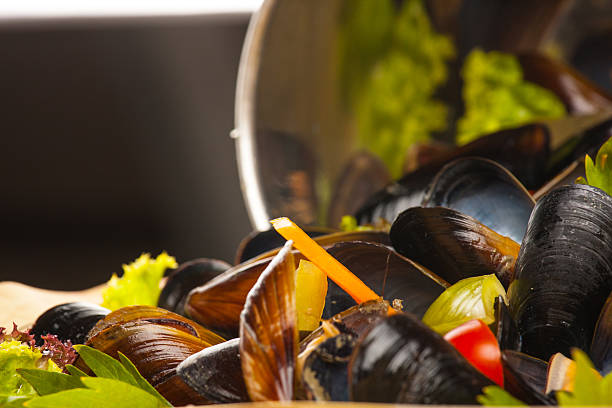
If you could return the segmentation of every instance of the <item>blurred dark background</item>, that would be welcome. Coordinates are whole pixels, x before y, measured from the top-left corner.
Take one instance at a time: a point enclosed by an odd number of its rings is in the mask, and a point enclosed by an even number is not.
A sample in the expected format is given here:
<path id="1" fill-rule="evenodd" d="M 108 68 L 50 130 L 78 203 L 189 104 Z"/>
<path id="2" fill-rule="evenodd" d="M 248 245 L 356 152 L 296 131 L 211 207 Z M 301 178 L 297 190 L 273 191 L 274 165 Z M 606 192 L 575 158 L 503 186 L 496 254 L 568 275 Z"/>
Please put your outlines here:
<path id="1" fill-rule="evenodd" d="M 80 289 L 106 281 L 112 272 L 121 272 L 121 264 L 131 262 L 144 251 L 156 255 L 165 249 L 180 262 L 199 257 L 213 257 L 231 261 L 239 240 L 251 230 L 240 191 L 233 142 L 228 135 L 233 126 L 234 96 L 239 59 L 249 14 L 159 18 L 139 18 L 42 23 L 20 22 L 0 23 L 0 260 L 0 280 L 13 280 L 51 289 Z"/>

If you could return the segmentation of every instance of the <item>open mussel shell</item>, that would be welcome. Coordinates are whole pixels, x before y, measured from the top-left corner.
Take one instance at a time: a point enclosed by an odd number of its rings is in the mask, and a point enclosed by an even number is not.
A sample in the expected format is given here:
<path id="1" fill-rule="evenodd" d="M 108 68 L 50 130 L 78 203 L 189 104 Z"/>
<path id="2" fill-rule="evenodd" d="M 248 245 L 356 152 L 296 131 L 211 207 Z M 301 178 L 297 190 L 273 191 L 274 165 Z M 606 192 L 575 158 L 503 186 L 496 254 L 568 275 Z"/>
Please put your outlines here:
<path id="1" fill-rule="evenodd" d="M 351 401 L 421 404 L 477 404 L 476 397 L 482 393 L 482 387 L 494 384 L 463 358 L 453 346 L 415 317 L 408 314 L 396 314 L 381 321 L 370 330 L 357 346 L 349 366 L 349 382 Z"/>
<path id="2" fill-rule="evenodd" d="M 345 333 L 340 333 L 340 334 L 323 342 L 308 355 L 302 373 L 302 381 L 308 398 L 312 400 L 323 401 L 349 401 L 348 384 L 348 366 L 350 358 L 355 346 L 356 340 L 356 336 Z"/>
<path id="3" fill-rule="evenodd" d="M 530 405 L 556 405 L 555 397 L 544 394 L 546 386 L 548 367 L 547 362 L 520 352 L 512 350 L 504 350 L 502 353 L 502 363 L 504 374 L 504 389 L 522 401 Z"/>
<path id="4" fill-rule="evenodd" d="M 519 244 L 482 225 L 478 220 L 454 210 L 441 207 L 430 208 L 414 207 L 401 213 L 391 227 L 390 235 L 394 248 L 403 255 L 423 265 L 450 283 L 453 284 L 464 278 L 494 273 L 506 288 L 514 275 L 514 264 L 519 252 Z"/>
<path id="5" fill-rule="evenodd" d="M 291 249 L 292 241 L 288 241 L 266 268 L 248 294 L 240 320 L 240 338 L 239 345 L 241 365 L 248 394 L 253 401 L 291 401 L 294 396 L 295 372 L 298 350 L 298 338 L 296 296 L 296 282 L 297 276 L 296 267 Z"/>
<path id="6" fill-rule="evenodd" d="M 262 273 L 268 266 L 273 258 L 265 258 L 260 260 L 250 261 L 233 267 L 206 284 L 192 290 L 189 294 L 185 304 L 185 311 L 187 315 L 206 327 L 229 338 L 239 337 L 239 329 L 240 315 L 243 309 L 248 293 L 255 284 Z M 298 251 L 294 251 L 295 262 L 304 259 Z"/>
<path id="7" fill-rule="evenodd" d="M 262 231 L 254 231 L 241 241 L 235 256 L 235 264 L 239 264 L 283 246 L 286 240 L 273 229 Z M 323 227 L 305 226 L 302 229 L 312 238 L 336 232 L 336 230 Z"/>
<path id="8" fill-rule="evenodd" d="M 201 404 L 209 402 L 186 385 L 176 373 L 176 367 L 189 356 L 209 346 L 223 342 L 224 340 L 195 323 L 181 316 L 163 309 L 145 306 L 132 306 L 114 311 L 96 325 L 91 331 L 86 344 L 117 358 L 120 351 L 132 362 L 147 381 L 152 385 L 173 405 Z"/>
<path id="9" fill-rule="evenodd" d="M 194 389 L 209 401 L 217 403 L 230 403 L 247 402 L 249 399 L 243 377 L 239 353 L 239 339 L 237 338 L 207 348 L 192 355 L 182 362 L 177 368 L 177 373 L 190 387 Z"/>
<path id="10" fill-rule="evenodd" d="M 182 264 L 170 274 L 161 292 L 158 302 L 158 306 L 182 315 L 184 314 L 184 306 L 187 296 L 192 289 L 202 285 L 219 275 L 232 266 L 221 260 L 201 258 Z"/>
<path id="11" fill-rule="evenodd" d="M 526 230 L 528 220 L 535 203 L 532 197 L 519 181 L 506 169 L 497 163 L 490 160 L 479 158 L 463 158 L 452 162 L 443 167 L 432 182 L 423 200 L 423 207 L 445 207 L 454 209 L 472 217 L 501 235 L 506 236 L 517 242 L 521 242 Z"/>
<path id="12" fill-rule="evenodd" d="M 612 197 L 594 187 L 577 184 L 556 189 L 541 198 L 534 209 L 515 267 L 515 279 L 511 284 L 508 292 L 509 306 L 522 338 L 521 352 L 546 360 L 553 354 L 559 352 L 569 356 L 571 347 L 576 347 L 588 352 L 598 316 L 612 288 Z"/>
<path id="13" fill-rule="evenodd" d="M 608 297 L 605 304 L 600 313 L 596 326 L 592 342 L 590 355 L 594 365 L 600 372 L 604 376 L 612 372 L 612 292 Z"/>
<path id="14" fill-rule="evenodd" d="M 373 243 L 356 241 L 338 243 L 328 248 L 328 252 L 374 291 L 390 302 L 397 299 L 401 302 L 403 309 L 421 317 L 432 302 L 449 286 L 447 282 L 428 270 L 399 254 L 387 246 Z M 350 296 L 333 281 L 328 280 L 328 287 L 323 314 L 324 319 L 330 318 L 356 304 Z"/>
<path id="15" fill-rule="evenodd" d="M 88 333 L 92 329 L 97 322 L 105 317 L 111 311 L 107 309 L 95 304 L 84 302 L 72 302 L 58 305 L 48 310 L 38 317 L 30 332 L 35 336 L 36 344 L 41 346 L 43 343 L 41 336 L 49 334 L 57 335 L 58 339 L 64 342 L 70 340 L 72 344 L 84 344 Z"/>
<path id="16" fill-rule="evenodd" d="M 185 311 L 187 315 L 205 326 L 229 338 L 237 337 L 240 314 L 242 310 L 248 293 L 273 257 L 278 251 L 267 252 L 268 257 L 259 259 L 259 257 L 233 267 L 204 285 L 194 289 L 190 292 L 185 303 Z M 341 232 L 325 235 L 315 238 L 318 243 L 325 247 L 340 242 L 355 240 L 378 242 L 385 244 L 391 244 L 387 232 L 377 231 L 353 231 L 351 232 Z M 298 251 L 293 252 L 297 263 L 304 258 Z"/>
<path id="17" fill-rule="evenodd" d="M 511 179 L 520 180 L 519 184 L 531 189 L 537 189 L 547 180 L 546 165 L 550 152 L 549 144 L 550 136 L 547 126 L 539 124 L 532 124 L 512 129 L 506 129 L 480 138 L 468 144 L 432 159 L 430 163 L 404 176 L 399 180 L 388 185 L 382 190 L 370 197 L 355 215 L 360 224 L 374 224 L 380 217 L 392 223 L 398 214 L 409 208 L 421 205 L 429 186 L 433 179 L 444 166 L 457 159 L 471 157 L 480 157 L 492 160 L 501 165 L 514 175 Z M 507 177 L 497 174 L 501 181 L 507 180 Z M 483 178 L 477 174 L 478 180 Z M 510 184 L 517 183 L 513 180 Z"/>

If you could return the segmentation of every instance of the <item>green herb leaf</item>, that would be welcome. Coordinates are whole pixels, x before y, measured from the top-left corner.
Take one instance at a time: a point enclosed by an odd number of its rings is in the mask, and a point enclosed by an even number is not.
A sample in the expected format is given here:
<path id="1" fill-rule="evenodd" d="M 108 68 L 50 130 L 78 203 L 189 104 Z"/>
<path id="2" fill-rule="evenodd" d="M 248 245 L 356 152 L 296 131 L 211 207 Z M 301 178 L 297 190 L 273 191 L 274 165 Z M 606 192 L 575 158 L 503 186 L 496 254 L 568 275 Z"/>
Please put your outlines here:
<path id="1" fill-rule="evenodd" d="M 490 324 L 495 321 L 494 303 L 497 296 L 502 296 L 506 301 L 506 294 L 504 288 L 494 274 L 490 274 L 463 279 L 446 289 L 430 306 L 423 317 L 423 322 L 437 332 L 443 335 L 454 328 L 470 320 L 479 319 L 486 324 Z"/>
<path id="2" fill-rule="evenodd" d="M 78 368 L 71 364 L 67 364 L 66 367 L 65 367 L 69 374 L 73 375 L 71 376 L 82 377 L 86 377 L 89 375 L 87 374 Z"/>
<path id="3" fill-rule="evenodd" d="M 490 406 L 528 406 L 526 404 L 512 396 L 512 395 L 498 386 L 487 386 L 483 388 L 483 395 L 477 396 L 477 400 L 481 405 Z"/>
<path id="4" fill-rule="evenodd" d="M 612 196 L 612 137 L 607 142 L 602 145 L 598 152 L 594 163 L 590 156 L 586 154 L 585 161 L 586 182 L 582 177 L 576 181 L 583 184 L 587 184 L 599 188 Z"/>
<path id="5" fill-rule="evenodd" d="M 36 391 L 38 395 L 42 396 L 74 388 L 82 388 L 83 386 L 79 378 L 65 374 L 37 369 L 17 369 L 17 371 Z"/>
<path id="6" fill-rule="evenodd" d="M 156 259 L 152 260 L 149 254 L 144 254 L 132 263 L 128 265 L 123 265 L 124 275 L 120 278 L 113 274 L 102 294 L 103 298 L 102 306 L 114 310 L 118 309 L 125 306 L 136 305 L 150 305 L 155 306 L 161 292 L 160 283 L 164 273 L 167 268 L 176 268 L 177 264 L 174 258 L 163 252 Z"/>
<path id="7" fill-rule="evenodd" d="M 576 364 L 576 368 L 573 392 L 565 392 L 563 391 L 557 392 L 557 399 L 560 406 L 612 406 L 612 373 L 602 379 L 594 369 L 590 360 L 584 352 L 578 349 L 572 349 L 572 357 Z"/>
<path id="8" fill-rule="evenodd" d="M 80 408 L 85 407 L 108 408 L 155 408 L 163 406 L 160 401 L 148 393 L 138 388 L 120 381 L 106 378 L 87 377 L 80 379 L 87 388 L 73 389 L 31 399 L 23 404 L 29 408 Z"/>
<path id="9" fill-rule="evenodd" d="M 122 353 L 118 352 L 120 361 L 124 368 L 131 374 L 138 384 L 139 388 L 147 392 L 157 398 L 160 402 L 162 406 L 166 406 L 171 407 L 172 405 L 150 384 L 138 371 L 135 365 Z"/>
<path id="10" fill-rule="evenodd" d="M 120 362 L 109 355 L 93 348 L 83 345 L 75 345 L 74 347 L 88 367 L 94 372 L 96 376 L 111 379 L 116 379 L 134 386 L 138 387 L 138 383 L 132 375 Z"/>

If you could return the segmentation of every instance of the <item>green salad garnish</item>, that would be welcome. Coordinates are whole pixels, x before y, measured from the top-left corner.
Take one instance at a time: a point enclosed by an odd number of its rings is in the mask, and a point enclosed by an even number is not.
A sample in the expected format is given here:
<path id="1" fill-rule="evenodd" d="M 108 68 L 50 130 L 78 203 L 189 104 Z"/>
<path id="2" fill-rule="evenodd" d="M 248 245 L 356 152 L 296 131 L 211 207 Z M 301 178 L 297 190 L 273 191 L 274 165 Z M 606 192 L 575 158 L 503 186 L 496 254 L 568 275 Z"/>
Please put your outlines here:
<path id="1" fill-rule="evenodd" d="M 466 58 L 461 72 L 464 83 L 462 92 L 465 106 L 465 115 L 458 120 L 457 126 L 458 130 L 456 140 L 459 145 L 468 143 L 483 135 L 495 132 L 502 129 L 516 127 L 540 119 L 560 118 L 566 115 L 565 107 L 555 94 L 540 86 L 524 80 L 521 66 L 517 58 L 510 54 L 493 51 L 487 53 L 479 49 L 473 49 Z"/>
<path id="2" fill-rule="evenodd" d="M 578 183 L 587 184 L 599 188 L 607 193 L 607 194 L 612 195 L 612 164 L 609 159 L 609 155 L 612 154 L 612 136 L 607 142 L 603 144 L 597 153 L 595 163 L 587 153 L 585 159 L 585 168 L 586 180 L 581 177 L 577 180 Z"/>
<path id="3" fill-rule="evenodd" d="M 124 273 L 122 277 L 113 274 L 102 294 L 103 298 L 102 306 L 112 310 L 118 309 L 122 307 L 134 305 L 147 305 L 156 306 L 161 290 L 160 283 L 166 269 L 177 267 L 176 260 L 163 251 L 156 259 L 152 259 L 149 254 L 143 254 L 131 264 L 122 266 Z"/>
<path id="4" fill-rule="evenodd" d="M 609 374 L 602 378 L 595 370 L 592 363 L 586 354 L 582 351 L 578 349 L 572 349 L 572 358 L 576 364 L 576 368 L 574 380 L 574 388 L 572 392 L 560 391 L 556 392 L 557 399 L 559 406 L 612 406 L 612 373 Z M 509 394 L 508 392 L 497 386 L 491 386 L 483 388 L 483 395 L 477 397 L 479 403 L 488 406 L 522 406 L 527 405 Z"/>
<path id="5" fill-rule="evenodd" d="M 340 44 L 341 63 L 339 75 L 348 107 L 352 108 L 356 123 L 356 129 L 360 146 L 378 155 L 387 166 L 393 177 L 399 177 L 402 173 L 404 155 L 409 146 L 416 142 L 430 140 L 432 133 L 447 130 L 447 106 L 435 97 L 438 88 L 446 82 L 448 74 L 447 61 L 454 58 L 455 50 L 450 38 L 436 32 L 429 19 L 422 0 L 406 0 L 397 12 L 393 0 L 355 0 L 344 12 L 344 21 Z"/>

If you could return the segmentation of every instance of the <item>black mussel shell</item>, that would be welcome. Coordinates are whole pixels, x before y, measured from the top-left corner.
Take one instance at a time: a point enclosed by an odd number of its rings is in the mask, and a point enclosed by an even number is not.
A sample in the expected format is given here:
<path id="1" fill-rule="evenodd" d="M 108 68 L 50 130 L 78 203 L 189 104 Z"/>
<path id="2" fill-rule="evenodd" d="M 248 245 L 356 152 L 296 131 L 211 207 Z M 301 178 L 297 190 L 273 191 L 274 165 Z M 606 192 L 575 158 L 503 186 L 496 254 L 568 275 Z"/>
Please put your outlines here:
<path id="1" fill-rule="evenodd" d="M 247 402 L 249 399 L 243 377 L 239 353 L 239 339 L 237 338 L 207 348 L 190 356 L 177 367 L 177 373 L 185 383 L 194 389 L 209 401 L 217 403 L 230 403 Z"/>
<path id="2" fill-rule="evenodd" d="M 519 250 L 519 244 L 482 225 L 478 220 L 454 210 L 440 207 L 430 208 L 414 207 L 401 213 L 391 227 L 390 235 L 394 248 L 401 254 L 423 265 L 450 283 L 453 284 L 464 278 L 495 273 L 506 288 L 514 275 L 514 266 Z"/>
<path id="3" fill-rule="evenodd" d="M 182 315 L 184 314 L 184 306 L 188 293 L 194 288 L 202 285 L 219 275 L 232 266 L 221 260 L 201 258 L 182 264 L 170 274 L 161 292 L 158 302 L 158 307 L 166 309 Z"/>
<path id="4" fill-rule="evenodd" d="M 530 189 L 537 189 L 547 180 L 546 165 L 550 153 L 549 142 L 550 138 L 548 128 L 540 124 L 532 124 L 517 128 L 503 130 L 480 138 L 466 145 L 432 159 L 430 163 L 404 176 L 399 180 L 390 184 L 380 191 L 369 198 L 355 215 L 360 224 L 375 224 L 379 218 L 383 218 L 389 222 L 393 222 L 398 214 L 407 209 L 416 206 L 420 206 L 430 182 L 442 167 L 456 159 L 470 157 L 480 157 L 492 160 L 500 164 L 515 176 L 524 185 Z"/>
<path id="5" fill-rule="evenodd" d="M 546 386 L 548 366 L 547 362 L 520 352 L 512 350 L 504 350 L 502 353 L 502 363 L 504 374 L 504 389 L 520 400 L 530 405 L 556 405 L 555 397 L 544 394 Z"/>
<path id="6" fill-rule="evenodd" d="M 350 334 L 342 333 L 326 340 L 310 353 L 306 360 L 302 374 L 302 378 L 307 397 L 312 400 L 323 401 L 349 401 L 348 388 L 348 364 L 356 342 L 356 337 Z"/>
<path id="7" fill-rule="evenodd" d="M 408 314 L 396 314 L 383 320 L 371 329 L 357 346 L 349 365 L 349 383 L 351 400 L 356 401 L 419 404 L 477 404 L 476 397 L 482 393 L 482 388 L 494 384 L 463 358 L 453 346 L 415 317 Z"/>
<path id="8" fill-rule="evenodd" d="M 596 326 L 592 342 L 590 355 L 594 365 L 600 372 L 604 376 L 612 372 L 612 292 L 608 297 L 605 304 L 600 313 Z"/>
<path id="9" fill-rule="evenodd" d="M 36 345 L 42 345 L 43 343 L 41 336 L 49 334 L 57 335 L 58 339 L 64 342 L 69 340 L 74 344 L 81 344 L 85 343 L 88 332 L 95 326 L 97 322 L 105 317 L 111 311 L 96 304 L 84 302 L 73 302 L 59 305 L 48 310 L 38 317 L 31 330 L 31 334 L 35 335 Z"/>
<path id="10" fill-rule="evenodd" d="M 439 277 L 412 261 L 383 245 L 372 243 L 356 241 L 338 243 L 328 248 L 328 252 L 373 290 L 391 303 L 396 299 L 400 299 L 404 311 L 408 311 L 420 317 L 424 314 L 428 307 L 444 290 L 449 284 Z M 328 289 L 322 319 L 329 318 L 355 305 L 355 301 L 333 281 L 328 280 Z"/>
<path id="11" fill-rule="evenodd" d="M 328 225 L 335 226 L 340 225 L 342 217 L 348 214 L 353 214 L 363 205 L 365 200 L 381 189 L 392 180 L 390 175 L 384 163 L 376 156 L 366 151 L 359 151 L 350 158 L 348 163 L 342 171 L 336 183 L 329 208 L 327 221 Z"/>
<path id="12" fill-rule="evenodd" d="M 507 170 L 497 163 L 490 160 L 478 158 L 463 158 L 452 162 L 445 166 L 439 171 L 429 187 L 422 204 L 425 207 L 445 207 L 454 209 L 472 217 L 501 235 L 506 236 L 517 242 L 521 242 L 526 230 L 528 220 L 535 203 L 532 197 L 517 179 Z"/>
<path id="13" fill-rule="evenodd" d="M 569 357 L 572 346 L 588 352 L 598 316 L 612 288 L 612 197 L 599 189 L 586 185 L 571 185 L 554 190 L 546 195 L 537 203 L 530 220 L 515 267 L 515 279 L 510 286 L 508 294 L 510 312 L 515 319 L 522 338 L 521 351 L 547 361 L 551 355 L 560 352 Z"/>
<path id="14" fill-rule="evenodd" d="M 506 304 L 501 296 L 498 296 L 495 301 L 494 305 L 495 313 L 495 320 L 491 327 L 492 330 L 496 337 L 500 350 L 519 350 L 520 348 L 521 341 L 517 326 L 512 317 Z"/>

